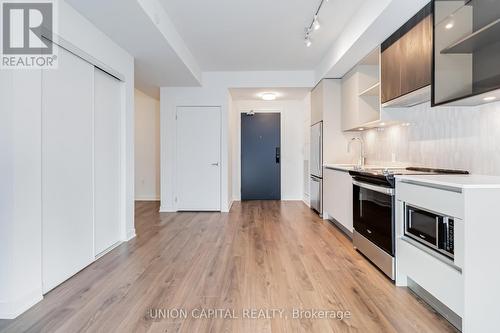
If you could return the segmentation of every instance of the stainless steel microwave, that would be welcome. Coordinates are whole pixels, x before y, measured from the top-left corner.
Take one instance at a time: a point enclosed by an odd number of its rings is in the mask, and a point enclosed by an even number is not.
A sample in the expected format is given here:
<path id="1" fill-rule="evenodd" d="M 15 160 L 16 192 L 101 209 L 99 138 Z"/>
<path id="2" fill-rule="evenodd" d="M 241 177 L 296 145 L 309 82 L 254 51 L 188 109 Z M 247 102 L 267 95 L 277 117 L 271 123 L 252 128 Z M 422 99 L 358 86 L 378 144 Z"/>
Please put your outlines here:
<path id="1" fill-rule="evenodd" d="M 405 226 L 404 230 L 405 236 L 409 237 L 422 244 L 452 259 L 454 258 L 454 219 L 451 217 L 433 212 L 406 204 L 405 207 Z"/>

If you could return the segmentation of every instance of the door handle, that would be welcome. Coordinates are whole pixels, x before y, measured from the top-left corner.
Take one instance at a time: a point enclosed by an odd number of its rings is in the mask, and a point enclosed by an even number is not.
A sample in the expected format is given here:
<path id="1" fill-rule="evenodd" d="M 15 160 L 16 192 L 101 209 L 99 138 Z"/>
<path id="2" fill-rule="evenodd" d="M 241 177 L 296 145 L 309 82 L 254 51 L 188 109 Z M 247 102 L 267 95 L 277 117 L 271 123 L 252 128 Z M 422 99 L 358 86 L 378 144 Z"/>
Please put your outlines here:
<path id="1" fill-rule="evenodd" d="M 275 152 L 276 151 L 275 155 L 276 163 L 279 164 L 280 162 L 280 149 L 281 148 L 277 147 L 276 148 Z"/>
<path id="2" fill-rule="evenodd" d="M 213 166 L 219 166 L 219 163 L 217 162 L 213 163 L 210 164 Z"/>

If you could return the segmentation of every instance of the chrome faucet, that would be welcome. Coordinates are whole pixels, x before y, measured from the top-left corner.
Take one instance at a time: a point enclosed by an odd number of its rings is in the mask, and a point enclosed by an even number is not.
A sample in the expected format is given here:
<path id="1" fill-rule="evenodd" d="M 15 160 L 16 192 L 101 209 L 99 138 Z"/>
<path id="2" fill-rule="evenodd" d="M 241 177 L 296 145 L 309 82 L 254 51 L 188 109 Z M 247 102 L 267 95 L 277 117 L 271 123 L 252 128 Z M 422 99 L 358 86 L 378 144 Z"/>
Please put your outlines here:
<path id="1" fill-rule="evenodd" d="M 359 141 L 360 145 L 360 152 L 357 166 L 355 167 L 358 169 L 363 169 L 365 165 L 364 148 L 364 142 L 361 138 L 357 137 L 353 138 L 352 138 L 350 142 L 348 144 L 347 151 L 350 152 L 351 144 L 355 141 Z"/>

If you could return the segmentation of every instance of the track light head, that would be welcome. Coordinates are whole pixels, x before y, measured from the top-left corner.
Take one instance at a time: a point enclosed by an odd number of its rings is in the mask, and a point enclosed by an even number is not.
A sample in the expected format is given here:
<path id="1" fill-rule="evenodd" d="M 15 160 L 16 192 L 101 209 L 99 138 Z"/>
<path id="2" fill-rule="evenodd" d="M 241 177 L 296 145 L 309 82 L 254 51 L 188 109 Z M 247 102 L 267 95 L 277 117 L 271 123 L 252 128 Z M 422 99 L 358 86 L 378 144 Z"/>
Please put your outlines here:
<path id="1" fill-rule="evenodd" d="M 321 26 L 319 21 L 317 15 L 315 15 L 314 18 L 313 22 L 312 27 L 315 31 L 320 29 Z"/>

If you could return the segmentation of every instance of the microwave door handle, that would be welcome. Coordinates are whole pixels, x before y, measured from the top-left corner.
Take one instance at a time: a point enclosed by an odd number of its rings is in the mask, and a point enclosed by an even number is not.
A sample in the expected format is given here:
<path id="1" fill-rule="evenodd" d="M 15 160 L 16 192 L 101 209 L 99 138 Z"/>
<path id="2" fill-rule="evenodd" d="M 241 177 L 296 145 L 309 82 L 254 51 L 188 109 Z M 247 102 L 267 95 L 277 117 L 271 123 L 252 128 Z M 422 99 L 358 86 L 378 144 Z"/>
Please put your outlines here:
<path id="1" fill-rule="evenodd" d="M 405 235 L 408 234 L 410 234 L 410 229 L 412 229 L 412 216 L 414 212 L 415 211 L 409 208 L 405 208 L 407 209 L 406 218 L 406 220 L 404 224 L 404 231 Z"/>
<path id="2" fill-rule="evenodd" d="M 439 248 L 440 243 L 439 245 L 440 234 L 439 227 L 441 223 L 440 220 L 443 218 L 439 216 L 436 216 L 436 234 L 435 232 L 436 237 L 435 244 L 436 248 Z"/>
<path id="3" fill-rule="evenodd" d="M 449 245 L 449 217 L 444 217 L 443 221 L 444 225 L 444 236 L 443 234 L 444 250 L 447 251 L 448 251 Z"/>

